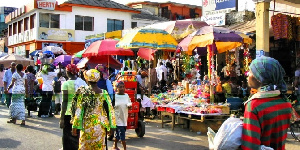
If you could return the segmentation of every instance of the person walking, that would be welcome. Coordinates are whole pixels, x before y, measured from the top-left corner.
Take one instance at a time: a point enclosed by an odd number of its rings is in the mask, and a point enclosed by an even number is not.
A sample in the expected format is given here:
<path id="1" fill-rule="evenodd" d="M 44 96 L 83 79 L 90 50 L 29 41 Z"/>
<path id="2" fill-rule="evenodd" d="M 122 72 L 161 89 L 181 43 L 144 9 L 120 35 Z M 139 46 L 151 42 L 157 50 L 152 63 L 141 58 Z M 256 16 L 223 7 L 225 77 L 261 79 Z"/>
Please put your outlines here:
<path id="1" fill-rule="evenodd" d="M 27 72 L 26 74 L 27 78 L 27 83 L 26 85 L 28 90 L 27 97 L 28 101 L 33 101 L 34 87 L 34 83 L 36 79 L 35 75 L 33 74 L 34 72 L 34 67 L 30 65 L 29 64 L 26 68 Z M 30 110 L 31 112 L 30 108 L 31 109 L 30 107 L 32 106 L 27 106 L 28 114 L 29 117 L 30 115 Z"/>
<path id="2" fill-rule="evenodd" d="M 4 86 L 4 90 L 6 98 L 6 104 L 9 109 L 10 103 L 11 105 L 12 89 L 8 90 L 8 87 L 11 83 L 12 79 L 12 75 L 15 73 L 16 69 L 16 63 L 14 62 L 12 62 L 10 66 L 11 68 L 6 71 L 5 72 L 3 80 Z"/>
<path id="3" fill-rule="evenodd" d="M 62 98 L 63 98 L 61 114 L 60 119 L 60 126 L 63 130 L 62 142 L 64 150 L 77 150 L 79 145 L 79 134 L 76 136 L 72 136 L 72 124 L 70 123 L 71 119 L 71 111 L 72 101 L 75 94 L 76 88 L 75 84 L 76 84 L 77 77 L 79 69 L 78 69 L 76 65 L 72 64 L 68 64 L 66 68 L 66 72 L 69 79 L 62 84 Z M 85 84 L 80 84 L 83 85 Z"/>
<path id="4" fill-rule="evenodd" d="M 77 136 L 78 134 L 77 129 L 80 129 L 79 149 L 93 149 L 102 150 L 107 147 L 106 131 L 110 131 L 111 128 L 116 128 L 115 117 L 114 109 L 113 109 L 110 98 L 106 90 L 100 89 L 97 85 L 97 83 L 100 78 L 100 72 L 95 69 L 90 69 L 84 73 L 85 78 L 89 85 L 90 86 L 82 86 L 77 90 L 74 98 L 73 98 L 71 111 L 72 113 L 72 135 Z"/>
<path id="5" fill-rule="evenodd" d="M 283 79 L 285 72 L 284 70 L 278 61 L 274 59 L 269 57 L 262 56 L 253 60 L 250 66 L 250 70 L 248 78 L 248 84 L 250 88 L 257 89 L 257 93 L 253 95 L 250 99 L 245 102 L 244 122 L 243 126 L 242 137 L 242 142 L 241 149 L 256 150 L 260 149 L 261 144 L 262 145 L 273 148 L 275 150 L 285 150 L 285 143 L 286 141 L 288 128 L 289 128 L 292 108 L 291 104 L 288 100 L 284 95 L 287 90 L 286 84 Z"/>
<path id="6" fill-rule="evenodd" d="M 3 64 L 0 64 L 0 96 L 1 102 L 0 100 L 1 105 L 5 105 L 4 101 L 5 97 L 4 88 L 3 78 L 5 73 L 4 66 Z"/>
<path id="7" fill-rule="evenodd" d="M 51 66 L 49 65 L 44 65 L 42 70 L 39 74 L 43 81 L 42 88 L 42 100 L 40 104 L 38 115 L 38 117 L 47 118 L 47 117 L 51 117 L 55 116 L 52 114 L 51 104 L 53 93 L 53 89 L 52 82 L 55 76 L 56 78 L 57 74 L 57 73 L 52 71 Z"/>
<path id="8" fill-rule="evenodd" d="M 54 77 L 53 82 L 54 96 L 55 106 L 55 110 L 54 115 L 58 115 L 61 110 L 61 105 L 63 100 L 62 97 L 61 89 L 62 85 L 66 80 L 66 78 L 62 76 L 62 73 L 61 72 L 57 74 L 57 77 Z M 76 74 L 77 76 L 77 73 Z"/>
<path id="9" fill-rule="evenodd" d="M 12 76 L 12 81 L 10 85 L 9 84 L 8 89 L 9 91 L 12 87 L 12 98 L 11 103 L 9 107 L 9 109 L 11 120 L 7 121 L 7 123 L 13 123 L 15 124 L 17 119 L 22 121 L 21 125 L 25 125 L 25 102 L 24 104 L 25 97 L 25 93 L 28 93 L 26 84 L 27 84 L 26 74 L 23 71 L 22 73 L 23 67 L 23 65 L 22 64 L 18 64 L 16 67 L 17 71 Z"/>
<path id="10" fill-rule="evenodd" d="M 117 88 L 117 94 L 115 94 L 115 107 L 114 105 L 116 120 L 117 126 L 113 148 L 115 150 L 119 150 L 117 143 L 118 143 L 120 139 L 124 149 L 125 150 L 126 150 L 125 131 L 126 133 L 128 114 L 128 107 L 131 107 L 132 105 L 131 101 L 127 93 L 125 93 L 125 86 L 124 82 L 120 81 L 121 82 L 118 82 L 116 86 Z"/>

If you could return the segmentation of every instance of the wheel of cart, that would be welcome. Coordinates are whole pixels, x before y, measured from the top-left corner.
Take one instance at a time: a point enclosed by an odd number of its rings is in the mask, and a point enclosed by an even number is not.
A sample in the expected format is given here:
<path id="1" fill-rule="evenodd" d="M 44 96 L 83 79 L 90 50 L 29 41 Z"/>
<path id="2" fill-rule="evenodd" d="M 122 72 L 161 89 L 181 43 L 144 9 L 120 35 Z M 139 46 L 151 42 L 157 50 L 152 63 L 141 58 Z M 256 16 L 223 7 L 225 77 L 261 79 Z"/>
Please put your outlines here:
<path id="1" fill-rule="evenodd" d="M 127 129 L 135 129 L 135 131 L 138 137 L 143 137 L 145 133 L 145 123 L 144 123 L 142 118 L 139 118 L 140 108 L 140 104 L 137 100 L 137 89 L 138 85 L 136 77 L 133 72 L 125 72 L 124 74 L 117 78 L 117 81 L 123 81 L 125 85 L 125 93 L 127 93 L 128 94 L 130 98 L 132 103 L 132 107 L 128 110 L 128 114 Z"/>

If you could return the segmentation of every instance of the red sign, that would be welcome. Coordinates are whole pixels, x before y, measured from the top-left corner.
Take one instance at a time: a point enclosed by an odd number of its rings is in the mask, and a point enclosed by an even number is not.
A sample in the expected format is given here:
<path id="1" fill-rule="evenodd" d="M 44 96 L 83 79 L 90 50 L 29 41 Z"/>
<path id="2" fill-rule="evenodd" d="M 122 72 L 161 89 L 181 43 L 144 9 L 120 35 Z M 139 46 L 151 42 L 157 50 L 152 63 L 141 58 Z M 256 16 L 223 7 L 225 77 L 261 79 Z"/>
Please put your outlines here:
<path id="1" fill-rule="evenodd" d="M 37 4 L 38 8 L 50 10 L 54 10 L 55 9 L 56 1 L 57 0 L 40 0 L 36 2 L 38 3 Z"/>

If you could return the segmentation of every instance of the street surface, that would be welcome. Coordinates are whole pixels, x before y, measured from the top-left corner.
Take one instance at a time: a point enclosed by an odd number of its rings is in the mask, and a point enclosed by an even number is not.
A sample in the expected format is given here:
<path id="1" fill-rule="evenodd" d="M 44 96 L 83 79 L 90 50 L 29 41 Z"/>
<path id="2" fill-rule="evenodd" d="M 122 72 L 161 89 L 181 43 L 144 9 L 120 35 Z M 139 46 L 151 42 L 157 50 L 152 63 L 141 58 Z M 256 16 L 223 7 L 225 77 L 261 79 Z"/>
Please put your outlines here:
<path id="1" fill-rule="evenodd" d="M 25 127 L 20 126 L 21 121 L 17 120 L 17 124 L 9 124 L 5 122 L 8 120 L 8 108 L 3 105 L 0 105 L 0 149 L 29 150 L 58 150 L 62 148 L 61 139 L 62 131 L 59 127 L 59 115 L 51 118 L 37 118 L 37 112 L 33 112 L 31 113 L 33 117 L 27 118 Z M 126 135 L 127 149 L 130 150 L 208 150 L 208 144 L 206 132 L 199 135 L 195 132 L 191 132 L 187 129 L 183 129 L 179 127 L 175 127 L 174 131 L 171 130 L 170 126 L 166 126 L 165 128 L 161 128 L 160 120 L 155 119 L 153 120 L 146 120 L 146 135 L 142 138 L 138 138 L 133 130 L 127 130 Z M 286 150 L 300 150 L 300 143 L 292 139 L 288 139 L 286 146 Z M 109 150 L 112 148 L 113 142 L 109 141 L 108 144 Z M 117 145 L 122 149 L 121 142 Z"/>

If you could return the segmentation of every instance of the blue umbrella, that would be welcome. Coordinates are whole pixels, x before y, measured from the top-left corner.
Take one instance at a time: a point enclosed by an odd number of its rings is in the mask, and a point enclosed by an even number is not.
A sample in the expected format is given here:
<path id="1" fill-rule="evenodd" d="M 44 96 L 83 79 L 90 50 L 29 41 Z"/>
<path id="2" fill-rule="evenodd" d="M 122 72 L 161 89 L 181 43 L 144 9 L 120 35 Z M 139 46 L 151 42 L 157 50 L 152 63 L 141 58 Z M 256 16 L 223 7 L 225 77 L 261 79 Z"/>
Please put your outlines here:
<path id="1" fill-rule="evenodd" d="M 31 51 L 30 56 L 34 57 L 35 56 L 39 56 L 40 50 L 37 50 L 32 52 Z"/>

